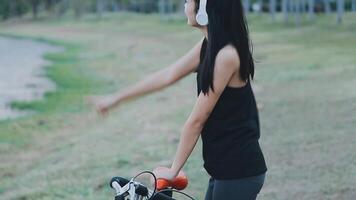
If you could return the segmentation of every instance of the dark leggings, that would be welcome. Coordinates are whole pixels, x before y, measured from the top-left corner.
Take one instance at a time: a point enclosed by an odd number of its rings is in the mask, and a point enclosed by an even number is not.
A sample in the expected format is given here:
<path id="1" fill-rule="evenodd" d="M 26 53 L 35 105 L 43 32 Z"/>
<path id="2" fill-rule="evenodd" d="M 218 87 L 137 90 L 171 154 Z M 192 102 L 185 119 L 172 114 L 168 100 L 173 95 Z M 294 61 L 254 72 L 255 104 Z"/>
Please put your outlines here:
<path id="1" fill-rule="evenodd" d="M 219 180 L 212 178 L 209 179 L 208 189 L 206 190 L 205 200 L 255 200 L 262 187 L 264 183 L 265 173 L 259 175 L 255 176 L 238 179 L 226 180 Z"/>

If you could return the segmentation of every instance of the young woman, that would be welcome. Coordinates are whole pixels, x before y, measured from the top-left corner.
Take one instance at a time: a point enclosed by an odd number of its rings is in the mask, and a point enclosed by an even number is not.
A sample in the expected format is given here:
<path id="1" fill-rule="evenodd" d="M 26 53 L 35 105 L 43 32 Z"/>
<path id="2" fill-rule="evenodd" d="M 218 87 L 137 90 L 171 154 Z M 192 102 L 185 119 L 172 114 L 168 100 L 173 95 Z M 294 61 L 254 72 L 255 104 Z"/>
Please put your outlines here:
<path id="1" fill-rule="evenodd" d="M 94 104 L 99 113 L 104 114 L 124 101 L 158 90 L 173 84 L 182 78 L 193 72 L 197 72 L 197 99 L 193 109 L 183 127 L 177 150 L 171 168 L 154 171 L 158 178 L 163 178 L 171 180 L 176 176 L 183 166 L 194 148 L 198 139 L 202 137 L 204 166 L 210 177 L 205 197 L 206 200 L 251 200 L 256 198 L 262 187 L 267 169 L 264 157 L 259 144 L 260 132 L 258 112 L 250 81 L 254 75 L 254 63 L 250 48 L 248 29 L 240 0 L 209 0 L 204 4 L 205 0 L 187 0 L 185 4 L 185 13 L 188 19 L 188 25 L 198 28 L 205 35 L 191 50 L 169 67 L 160 70 L 134 85 L 118 93 L 105 96 L 93 96 L 88 99 Z M 206 20 L 198 20 L 197 13 L 204 13 L 205 10 L 208 16 Z"/>

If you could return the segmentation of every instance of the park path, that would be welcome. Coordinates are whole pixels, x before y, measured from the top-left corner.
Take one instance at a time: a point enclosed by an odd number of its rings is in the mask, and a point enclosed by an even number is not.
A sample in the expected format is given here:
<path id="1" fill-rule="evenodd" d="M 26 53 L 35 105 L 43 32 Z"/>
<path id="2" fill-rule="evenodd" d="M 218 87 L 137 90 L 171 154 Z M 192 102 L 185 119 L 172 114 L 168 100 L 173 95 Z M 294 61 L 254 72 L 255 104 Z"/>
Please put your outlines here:
<path id="1" fill-rule="evenodd" d="M 29 101 L 42 98 L 44 93 L 55 89 L 55 84 L 45 76 L 44 66 L 46 66 L 50 63 L 43 58 L 44 54 L 52 52 L 57 52 L 62 50 L 62 48 L 51 45 L 41 42 L 25 39 L 17 39 L 4 37 L 0 37 L 0 67 L 1 71 L 0 76 L 0 120 L 21 116 L 30 113 L 29 111 L 22 111 L 11 109 L 9 104 L 14 101 Z"/>

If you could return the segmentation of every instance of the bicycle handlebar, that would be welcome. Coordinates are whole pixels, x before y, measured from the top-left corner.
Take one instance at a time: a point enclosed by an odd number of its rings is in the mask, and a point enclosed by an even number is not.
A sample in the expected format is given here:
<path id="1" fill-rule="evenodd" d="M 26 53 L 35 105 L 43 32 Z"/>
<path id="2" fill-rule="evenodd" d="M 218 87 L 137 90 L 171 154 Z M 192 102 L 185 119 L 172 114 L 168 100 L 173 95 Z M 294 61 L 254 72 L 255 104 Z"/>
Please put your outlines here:
<path id="1" fill-rule="evenodd" d="M 152 200 L 177 200 L 173 198 L 162 193 L 157 193 L 153 196 Z"/>
<path id="2" fill-rule="evenodd" d="M 129 181 L 129 180 L 122 177 L 113 177 L 110 182 L 110 187 L 114 189 L 113 185 L 111 185 L 115 182 L 116 182 L 122 187 L 128 183 Z"/>
<path id="3" fill-rule="evenodd" d="M 152 191 L 145 186 L 138 182 L 134 182 L 134 178 L 130 180 L 122 177 L 113 177 L 110 182 L 110 187 L 115 189 L 116 193 L 115 200 L 124 200 L 126 196 L 130 195 L 130 197 L 138 195 L 144 197 L 152 196 L 151 200 L 176 200 L 172 196 L 172 191 L 160 191 L 168 188 L 172 188 L 178 190 L 182 190 L 187 187 L 188 183 L 188 179 L 184 172 L 180 171 L 177 177 L 176 177 L 171 181 L 161 178 L 156 179 L 156 190 L 161 192 Z M 159 168 L 164 168 L 163 166 Z"/>
<path id="4" fill-rule="evenodd" d="M 113 177 L 110 182 L 110 187 L 116 190 L 117 195 L 115 196 L 115 200 L 124 200 L 126 195 L 125 192 L 126 190 L 127 192 L 129 188 L 128 184 L 132 183 L 131 182 L 131 181 L 122 177 Z M 140 184 L 136 184 L 135 187 L 135 194 L 142 196 L 148 196 L 150 193 L 150 195 L 154 194 L 152 200 L 177 200 L 163 193 L 158 193 L 153 194 L 153 193 L 154 192 L 150 190 L 145 186 Z"/>

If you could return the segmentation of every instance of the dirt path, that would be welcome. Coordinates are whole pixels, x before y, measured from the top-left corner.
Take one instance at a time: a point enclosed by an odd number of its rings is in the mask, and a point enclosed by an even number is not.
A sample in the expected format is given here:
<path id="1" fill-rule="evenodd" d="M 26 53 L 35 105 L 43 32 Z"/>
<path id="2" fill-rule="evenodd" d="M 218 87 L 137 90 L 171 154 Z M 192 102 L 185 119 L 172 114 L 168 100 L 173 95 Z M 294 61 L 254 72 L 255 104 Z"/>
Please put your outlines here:
<path id="1" fill-rule="evenodd" d="M 9 106 L 10 102 L 15 101 L 27 101 L 41 98 L 46 91 L 54 90 L 55 87 L 54 83 L 45 77 L 45 72 L 44 67 L 50 63 L 42 58 L 45 53 L 50 52 L 60 51 L 61 48 L 52 46 L 44 43 L 21 39 L 15 39 L 3 37 L 0 37 L 0 67 L 1 71 L 0 76 L 0 120 L 10 118 L 11 118 L 30 113 L 12 109 Z"/>

